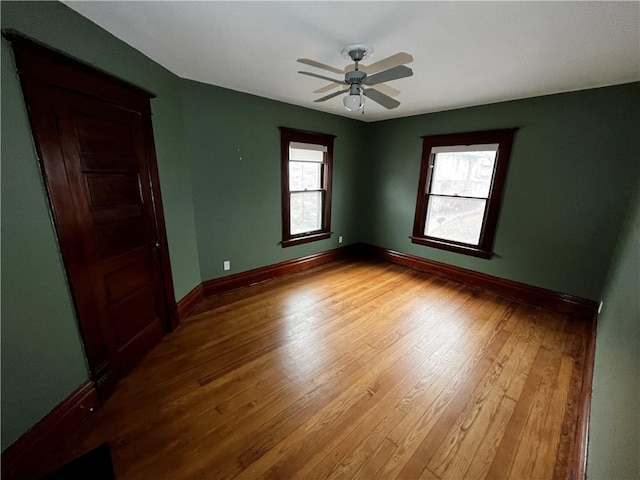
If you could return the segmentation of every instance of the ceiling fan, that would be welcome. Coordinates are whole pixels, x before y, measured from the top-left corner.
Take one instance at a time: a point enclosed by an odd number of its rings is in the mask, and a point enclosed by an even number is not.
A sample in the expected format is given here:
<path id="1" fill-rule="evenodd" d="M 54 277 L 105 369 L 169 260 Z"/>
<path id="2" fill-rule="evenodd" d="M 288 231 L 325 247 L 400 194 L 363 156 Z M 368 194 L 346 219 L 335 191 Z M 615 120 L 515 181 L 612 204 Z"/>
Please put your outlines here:
<path id="1" fill-rule="evenodd" d="M 349 45 L 342 50 L 342 55 L 350 59 L 356 64 L 346 66 L 343 70 L 309 59 L 303 58 L 296 60 L 300 63 L 319 68 L 338 74 L 344 74 L 344 80 L 335 79 L 311 72 L 300 71 L 298 73 L 332 82 L 314 91 L 314 93 L 323 93 L 344 84 L 349 87 L 314 100 L 316 102 L 322 102 L 348 92 L 342 101 L 347 110 L 352 111 L 363 109 L 365 96 L 388 109 L 397 108 L 401 103 L 393 98 L 401 92 L 394 88 L 383 84 L 386 82 L 408 77 L 413 75 L 413 71 L 404 65 L 413 61 L 413 57 L 409 53 L 401 52 L 369 65 L 360 65 L 361 61 L 371 56 L 374 52 L 370 47 L 363 45 Z"/>

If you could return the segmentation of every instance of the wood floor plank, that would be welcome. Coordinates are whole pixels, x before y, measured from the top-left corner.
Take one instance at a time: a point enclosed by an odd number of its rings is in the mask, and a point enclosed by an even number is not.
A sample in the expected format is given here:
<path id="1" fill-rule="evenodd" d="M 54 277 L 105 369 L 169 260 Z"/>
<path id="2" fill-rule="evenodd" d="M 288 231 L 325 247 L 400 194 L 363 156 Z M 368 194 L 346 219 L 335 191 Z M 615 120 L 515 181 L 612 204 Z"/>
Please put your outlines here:
<path id="1" fill-rule="evenodd" d="M 431 460 L 442 440 L 452 427 L 468 401 L 468 397 L 490 368 L 502 346 L 510 334 L 501 331 L 494 340 L 480 361 L 474 366 L 464 384 L 456 388 L 455 392 L 444 408 L 441 414 L 433 417 L 438 419 L 434 422 L 426 422 L 427 426 L 424 430 L 427 434 L 399 473 L 397 478 L 414 478 L 419 476 Z"/>
<path id="2" fill-rule="evenodd" d="M 350 322 L 345 322 L 345 327 L 341 329 L 334 329 L 331 333 L 322 335 L 326 340 L 327 347 L 323 349 L 313 349 L 309 355 L 305 355 L 304 349 L 297 355 L 292 354 L 285 356 L 287 360 L 281 369 L 274 369 L 273 364 L 267 361 L 283 357 L 283 351 L 271 352 L 262 356 L 259 360 L 264 367 L 259 370 L 250 370 L 244 381 L 240 384 L 238 389 L 234 389 L 235 393 L 227 397 L 224 401 L 230 401 L 237 395 L 249 388 L 254 388 L 261 383 L 268 383 L 271 389 L 278 386 L 277 381 L 286 378 L 287 371 L 295 370 L 298 375 L 304 370 L 305 362 L 313 360 L 317 363 L 317 359 L 305 357 L 322 357 L 328 359 L 330 354 L 329 350 L 336 350 L 336 339 L 355 342 L 363 336 L 362 329 L 358 329 L 358 322 L 364 321 L 368 319 L 367 315 L 380 312 L 379 305 L 374 304 L 368 313 L 360 309 L 352 320 L 346 313 L 345 317 Z M 229 392 L 230 388 L 220 389 L 221 382 L 216 382 L 211 385 L 213 392 L 208 390 L 209 382 L 195 392 L 192 398 L 188 398 L 189 402 L 198 401 L 205 398 L 210 401 L 217 391 Z M 233 377 L 226 376 L 221 379 L 238 378 L 235 374 L 256 363 L 251 362 L 235 370 Z M 323 364 L 323 373 L 327 374 L 327 368 Z M 376 338 L 372 334 L 369 338 Z M 188 400 L 183 397 L 179 400 Z"/>
<path id="3" fill-rule="evenodd" d="M 523 429 L 511 470 L 508 474 L 514 478 L 552 478 L 556 460 L 556 453 L 559 442 L 562 419 L 564 415 L 564 403 L 562 398 L 568 389 L 573 365 L 566 357 L 553 356 L 546 371 L 545 376 L 535 394 L 532 407 Z"/>
<path id="4" fill-rule="evenodd" d="M 416 372 L 415 376 L 410 376 L 389 395 L 379 401 L 375 408 L 362 417 L 359 423 L 350 431 L 344 429 L 344 435 L 337 438 L 329 452 L 319 463 L 310 462 L 306 467 L 314 466 L 313 470 L 304 469 L 298 472 L 302 478 L 349 478 L 357 472 L 365 460 L 375 453 L 379 444 L 384 443 L 387 434 L 414 405 L 422 403 L 424 395 L 433 381 L 447 369 L 449 361 L 446 355 L 455 343 L 472 340 L 475 332 L 467 333 L 472 323 L 468 323 L 467 329 L 461 328 L 451 331 L 442 331 L 428 339 L 428 343 L 420 345 L 423 357 L 429 362 L 425 370 Z M 456 315 L 456 310 L 449 315 Z M 318 457 L 325 453 L 320 451 Z M 439 321 L 447 321 L 446 317 Z M 357 444 L 355 450 L 353 444 Z"/>
<path id="5" fill-rule="evenodd" d="M 384 465 L 380 473 L 381 478 L 393 478 L 406 464 L 442 414 L 456 393 L 473 376 L 473 370 L 481 356 L 479 352 L 485 352 L 489 345 L 496 331 L 496 326 L 504 323 L 504 319 L 509 316 L 511 310 L 498 308 L 481 327 L 475 334 L 471 343 L 465 344 L 461 342 L 458 346 L 458 351 L 450 359 L 447 371 L 443 375 L 437 376 L 419 403 L 422 408 L 412 408 L 393 428 L 387 436 L 399 447 L 391 460 Z"/>
<path id="6" fill-rule="evenodd" d="M 533 366 L 544 337 L 544 331 L 540 326 L 533 322 L 527 322 L 512 336 L 517 343 L 514 347 L 514 353 L 510 358 L 510 369 L 506 371 L 501 381 L 506 396 L 516 401 L 519 400 Z"/>
<path id="7" fill-rule="evenodd" d="M 367 348 L 365 355 L 360 357 L 358 361 L 349 363 L 338 371 L 339 375 L 328 375 L 326 380 L 286 409 L 276 414 L 270 411 L 266 411 L 259 421 L 253 423 L 244 421 L 240 430 L 236 429 L 231 440 L 245 448 L 246 437 L 242 434 L 244 429 L 254 430 L 252 436 L 253 445 L 240 455 L 240 464 L 246 467 L 273 448 L 276 443 L 290 434 L 315 415 L 318 409 L 332 400 L 341 393 L 339 386 L 345 382 L 349 384 L 354 382 L 371 368 L 371 362 L 376 360 L 379 352 L 372 348 Z M 391 341 L 373 341 L 373 345 L 396 347 L 410 341 L 410 337 L 396 335 L 392 328 L 379 329 L 379 335 L 391 337 Z M 400 313 L 405 306 L 415 315 L 408 324 L 413 327 L 407 330 L 406 334 L 415 329 L 422 320 L 416 313 L 415 306 L 410 304 L 403 304 L 402 308 L 398 309 Z M 380 316 L 384 315 L 385 309 L 379 309 L 368 318 L 375 320 L 380 320 Z M 218 471 L 218 475 L 224 476 L 228 472 Z M 422 310 L 428 310 L 432 306 L 426 305 Z M 281 398 L 276 408 L 282 407 Z M 374 334 L 370 339 L 376 339 Z M 364 347 L 369 347 L 365 342 Z"/>
<path id="8" fill-rule="evenodd" d="M 396 448 L 396 445 L 387 438 L 385 438 L 380 446 L 372 457 L 369 457 L 370 461 L 362 464 L 361 466 L 352 478 L 362 480 L 368 480 L 376 478 L 378 472 L 391 456 Z"/>
<path id="9" fill-rule="evenodd" d="M 326 408 L 320 411 L 305 425 L 301 427 L 302 431 L 287 437 L 284 445 L 275 446 L 272 457 L 282 457 L 273 464 L 264 475 L 265 478 L 289 478 L 299 470 L 302 462 L 307 462 L 311 448 L 305 448 L 305 442 L 318 446 L 323 445 L 323 440 L 335 438 L 336 433 L 328 427 L 334 424 L 341 430 L 347 427 L 350 421 L 368 410 L 374 403 L 374 396 L 383 397 L 395 384 L 400 382 L 412 369 L 419 368 L 426 359 L 417 344 L 428 341 L 429 327 L 424 327 L 422 337 L 409 339 L 391 352 L 386 351 L 387 356 L 379 364 L 368 364 L 369 371 L 363 379 L 351 386 Z M 255 476 L 261 467 L 257 464 L 247 467 L 248 475 Z M 259 463 L 268 463 L 273 460 L 267 454 L 261 458 Z M 405 366 L 398 370 L 397 363 Z M 345 408 L 351 402 L 350 408 Z"/>
<path id="10" fill-rule="evenodd" d="M 422 473 L 418 478 L 418 480 L 439 480 L 439 477 L 430 470 L 427 468 L 425 468 Z"/>
<path id="11" fill-rule="evenodd" d="M 175 333 L 166 337 L 118 387 L 112 399 L 64 442 L 40 468 L 43 473 L 108 440 L 110 444 L 118 480 L 270 478 L 295 479 L 475 479 L 568 478 L 567 461 L 573 455 L 578 399 L 582 383 L 589 326 L 578 320 L 511 300 L 474 288 L 379 261 L 339 261 L 203 301 Z"/>
<path id="12" fill-rule="evenodd" d="M 487 374 L 485 383 L 474 392 L 464 411 L 459 415 L 449 433 L 441 439 L 440 445 L 427 467 L 441 478 L 462 478 L 469 467 L 476 452 L 499 411 L 512 411 L 515 405 L 514 401 L 505 397 L 500 389 L 495 384 L 502 372 L 502 367 L 500 361 L 495 361 L 493 370 Z"/>
<path id="13" fill-rule="evenodd" d="M 488 474 L 492 461 L 495 457 L 502 438 L 515 409 L 516 403 L 504 395 L 502 401 L 491 421 L 474 454 L 464 475 L 459 475 L 455 469 L 445 472 L 445 477 L 454 480 L 460 479 L 477 480 L 482 480 L 486 478 L 492 478 Z M 463 447 L 462 451 L 466 451 L 466 447 Z"/>
<path id="14" fill-rule="evenodd" d="M 518 445 L 518 443 L 531 409 L 535 392 L 543 378 L 551 355 L 550 351 L 543 348 L 539 348 L 533 365 L 525 383 L 522 393 L 518 401 L 502 438 L 487 475 L 487 478 L 494 479 L 504 479 L 508 478 Z"/>
<path id="15" fill-rule="evenodd" d="M 577 326 L 577 330 L 572 327 L 575 322 L 569 322 L 567 325 L 567 331 L 576 331 L 571 336 L 572 341 L 569 347 L 562 352 L 573 360 L 573 368 L 566 400 L 565 413 L 562 423 L 561 435 L 556 456 L 556 463 L 553 478 L 568 478 L 570 474 L 570 465 L 575 433 L 577 429 L 578 412 L 579 406 L 578 400 L 581 394 L 583 381 L 585 376 L 585 367 L 587 347 L 587 338 L 589 334 L 584 324 Z"/>
<path id="16" fill-rule="evenodd" d="M 489 467 L 487 458 L 492 458 L 516 404 L 507 394 L 513 387 L 523 370 L 528 371 L 541 342 L 540 332 L 533 323 L 527 323 L 513 331 L 503 346 L 486 378 L 486 382 L 474 392 L 466 409 L 458 418 L 456 423 L 442 443 L 429 464 L 429 469 L 441 478 L 485 478 Z M 482 447 L 482 455 L 476 454 Z"/>

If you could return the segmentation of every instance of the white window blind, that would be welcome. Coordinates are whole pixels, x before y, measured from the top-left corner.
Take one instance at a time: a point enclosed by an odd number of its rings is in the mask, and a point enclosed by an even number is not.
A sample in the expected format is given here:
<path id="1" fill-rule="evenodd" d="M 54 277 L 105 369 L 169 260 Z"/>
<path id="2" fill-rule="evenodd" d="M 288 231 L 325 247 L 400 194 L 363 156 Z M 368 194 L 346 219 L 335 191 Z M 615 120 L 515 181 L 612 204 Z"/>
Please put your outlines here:
<path id="1" fill-rule="evenodd" d="M 492 151 L 494 152 L 498 150 L 499 144 L 495 143 L 491 144 L 464 145 L 443 146 L 431 147 L 431 154 L 443 153 L 466 152 L 473 152 Z"/>
<path id="2" fill-rule="evenodd" d="M 324 160 L 324 153 L 327 152 L 327 147 L 324 145 L 301 143 L 302 142 L 289 142 L 289 161 L 313 162 L 322 163 Z"/>

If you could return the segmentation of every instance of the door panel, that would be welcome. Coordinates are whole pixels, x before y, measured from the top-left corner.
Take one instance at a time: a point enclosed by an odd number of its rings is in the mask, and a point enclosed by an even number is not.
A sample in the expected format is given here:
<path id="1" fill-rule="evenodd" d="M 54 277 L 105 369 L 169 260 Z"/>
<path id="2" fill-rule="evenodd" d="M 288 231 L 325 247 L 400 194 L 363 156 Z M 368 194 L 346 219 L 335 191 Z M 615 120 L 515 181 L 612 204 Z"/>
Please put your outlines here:
<path id="1" fill-rule="evenodd" d="M 43 83 L 24 80 L 23 85 L 28 103 L 33 132 L 40 154 L 59 239 L 92 373 L 102 395 L 107 396 L 112 392 L 115 381 L 132 368 L 162 337 L 170 327 L 168 315 L 171 310 L 159 247 L 158 221 L 154 202 L 157 196 L 152 188 L 146 136 L 147 132 L 140 112 Z"/>
<path id="2" fill-rule="evenodd" d="M 108 174 L 104 173 L 94 174 L 89 173 L 85 175 L 86 181 L 86 187 L 89 194 L 90 205 L 93 212 L 102 208 L 124 207 L 128 206 L 139 205 L 143 203 L 140 197 L 140 180 L 137 173 L 116 173 Z"/>
<path id="3" fill-rule="evenodd" d="M 94 230 L 95 238 L 99 252 L 100 258 L 107 260 L 121 254 L 126 253 L 139 246 L 151 245 L 152 239 L 147 232 L 141 215 L 136 217 L 126 218 L 121 218 L 103 225 L 95 225 Z M 109 212 L 114 216 L 115 212 Z"/>
<path id="4" fill-rule="evenodd" d="M 71 185 L 78 227 L 86 241 L 84 259 L 94 291 L 95 314 L 109 348 L 109 356 L 114 368 L 120 375 L 132 368 L 134 364 L 161 336 L 168 326 L 166 308 L 161 308 L 164 296 L 161 266 L 157 248 L 157 235 L 141 117 L 140 113 L 95 99 L 47 86 L 51 90 L 50 97 L 56 100 L 50 104 L 56 121 L 68 178 Z"/>
<path id="5" fill-rule="evenodd" d="M 97 156 L 98 158 L 111 157 L 122 158 L 125 165 L 133 169 L 137 169 L 137 161 L 135 155 L 131 155 L 135 148 L 134 132 L 130 130 L 128 124 L 104 118 L 94 116 L 90 113 L 87 115 L 81 115 L 76 120 L 78 143 L 80 155 L 90 157 Z M 112 169 L 113 165 L 107 165 L 106 169 Z"/>
<path id="6" fill-rule="evenodd" d="M 126 262 L 118 262 L 117 269 L 109 272 L 108 268 L 114 267 L 116 262 L 104 265 L 104 278 L 106 290 L 106 299 L 109 304 L 113 305 L 123 300 L 133 292 L 138 291 L 153 283 L 153 272 L 150 255 L 148 257 L 137 255 L 135 251 L 133 255 L 123 256 L 122 260 L 126 259 Z"/>
<path id="7" fill-rule="evenodd" d="M 116 331 L 116 336 L 118 348 L 120 348 L 149 324 L 160 316 L 160 309 L 158 305 L 158 300 L 155 293 L 152 288 L 145 288 L 135 293 L 134 295 L 124 299 L 118 304 L 111 307 L 109 312 L 110 318 Z"/>

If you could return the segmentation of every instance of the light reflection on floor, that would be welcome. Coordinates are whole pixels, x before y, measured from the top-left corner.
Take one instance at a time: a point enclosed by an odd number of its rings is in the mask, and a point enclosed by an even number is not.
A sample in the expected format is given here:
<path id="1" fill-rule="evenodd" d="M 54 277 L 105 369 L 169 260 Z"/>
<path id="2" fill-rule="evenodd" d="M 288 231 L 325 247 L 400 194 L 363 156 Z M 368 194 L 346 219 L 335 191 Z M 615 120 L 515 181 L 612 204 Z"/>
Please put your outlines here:
<path id="1" fill-rule="evenodd" d="M 333 350 L 332 339 L 326 337 L 321 326 L 327 321 L 326 314 L 318 310 L 317 306 L 323 299 L 321 292 L 310 288 L 303 288 L 289 293 L 283 303 L 281 319 L 285 324 L 282 332 L 284 343 L 280 349 L 279 362 L 283 372 L 291 379 L 293 384 L 302 384 L 307 385 L 322 376 L 322 366 L 326 364 L 328 356 L 344 356 L 345 362 L 351 360 L 348 352 L 337 352 Z M 439 299 L 427 298 L 422 305 L 415 300 L 423 295 L 410 295 L 412 308 L 405 311 L 401 323 L 396 324 L 396 332 L 389 332 L 385 342 L 398 340 L 408 332 L 401 333 L 403 323 L 413 324 L 418 316 L 425 324 L 433 319 L 434 308 L 438 308 Z M 434 326 L 433 336 L 438 336 L 438 342 L 445 343 L 449 340 L 460 337 L 469 324 L 466 315 L 453 311 L 445 320 Z M 423 364 L 424 369 L 429 369 L 433 362 L 448 362 L 448 358 L 441 357 L 431 351 L 429 360 Z M 385 311 L 373 311 L 373 315 L 385 315 Z M 430 335 L 424 337 L 425 344 L 429 342 Z M 377 349 L 382 345 L 370 345 L 370 347 Z M 333 321 L 339 322 L 343 319 L 337 318 Z M 395 310 L 394 317 L 399 313 Z"/>
<path id="2" fill-rule="evenodd" d="M 285 324 L 286 328 L 282 330 L 285 342 L 280 352 L 279 360 L 284 372 L 291 378 L 297 381 L 310 382 L 320 372 L 320 368 L 323 364 L 327 353 L 326 346 L 326 339 L 317 326 L 323 324 L 325 320 L 322 312 L 318 312 L 315 306 L 322 298 L 316 290 L 304 289 L 292 292 L 284 302 L 282 320 Z"/>

